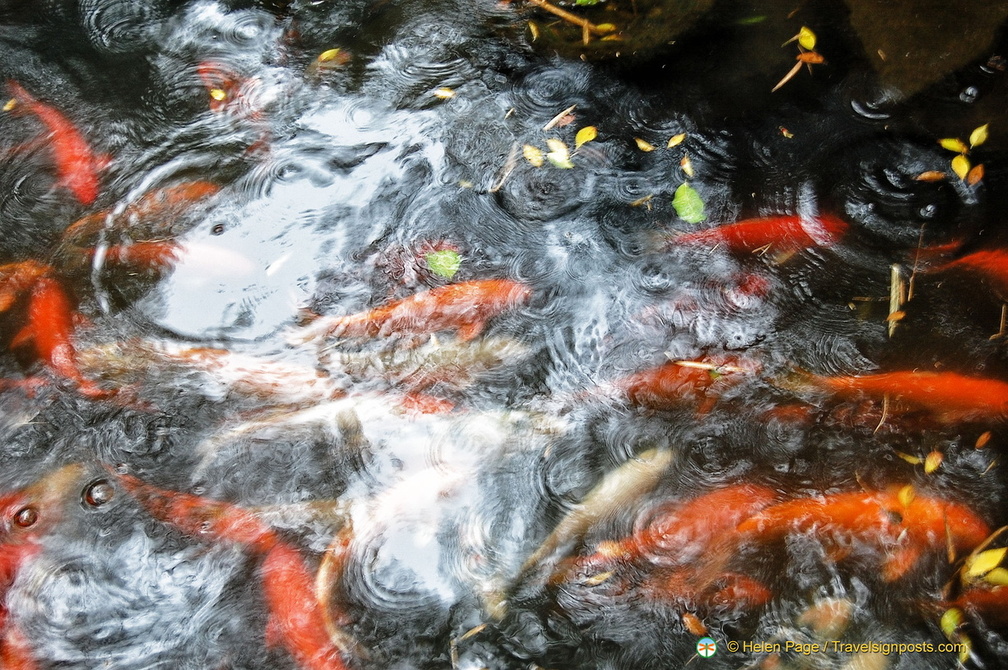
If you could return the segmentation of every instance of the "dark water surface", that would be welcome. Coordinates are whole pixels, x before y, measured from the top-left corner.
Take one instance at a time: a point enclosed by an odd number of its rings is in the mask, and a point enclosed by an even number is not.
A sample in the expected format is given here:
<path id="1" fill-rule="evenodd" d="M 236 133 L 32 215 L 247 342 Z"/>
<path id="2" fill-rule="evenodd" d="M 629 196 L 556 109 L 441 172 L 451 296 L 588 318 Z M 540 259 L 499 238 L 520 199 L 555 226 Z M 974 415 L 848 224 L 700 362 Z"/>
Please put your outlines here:
<path id="1" fill-rule="evenodd" d="M 155 0 L 0 1 L 0 154 L 0 513 L 0 659 L 5 668 L 839 668 L 999 668 L 1008 662 L 1008 570 L 1001 565 L 1008 515 L 1005 465 L 1008 365 L 1003 306 L 1008 297 L 1007 33 L 985 23 L 949 43 L 947 16 L 987 17 L 919 4 L 936 17 L 932 52 L 969 51 L 902 80 L 884 68 L 878 32 L 863 28 L 871 3 L 608 2 L 565 9 L 604 26 L 584 45 L 581 28 L 518 0 L 370 0 L 240 3 Z M 697 657 L 697 641 L 708 634 L 720 645 L 715 657 Z M 912 31 L 878 7 L 878 21 L 900 36 Z"/>

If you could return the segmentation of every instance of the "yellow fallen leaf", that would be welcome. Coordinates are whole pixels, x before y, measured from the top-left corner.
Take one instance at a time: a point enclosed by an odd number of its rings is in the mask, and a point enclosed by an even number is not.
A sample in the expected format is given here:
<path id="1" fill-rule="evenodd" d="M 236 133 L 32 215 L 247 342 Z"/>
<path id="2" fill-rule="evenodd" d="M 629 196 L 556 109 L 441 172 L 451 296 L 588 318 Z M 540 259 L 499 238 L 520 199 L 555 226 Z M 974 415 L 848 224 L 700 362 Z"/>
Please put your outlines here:
<path id="1" fill-rule="evenodd" d="M 670 138 L 667 144 L 667 148 L 672 148 L 678 145 L 684 141 L 686 137 L 686 133 L 680 133 L 675 135 Z"/>
<path id="2" fill-rule="evenodd" d="M 690 178 L 693 178 L 695 173 L 692 163 L 688 155 L 684 155 L 680 162 L 680 167 L 685 175 Z"/>
<path id="3" fill-rule="evenodd" d="M 542 150 L 532 145 L 525 144 L 522 149 L 524 158 L 535 167 L 541 167 L 545 161 L 545 156 Z"/>
<path id="4" fill-rule="evenodd" d="M 1008 548 L 1002 547 L 1001 548 L 985 550 L 972 555 L 967 558 L 964 568 L 964 577 L 968 580 L 973 580 L 984 575 L 1000 565 L 1005 556 L 1008 552 Z"/>
<path id="5" fill-rule="evenodd" d="M 939 145 L 950 151 L 963 154 L 968 152 L 968 148 L 959 138 L 945 138 L 939 140 Z"/>
<path id="6" fill-rule="evenodd" d="M 973 130 L 969 137 L 970 147 L 975 147 L 984 143 L 988 137 L 988 130 L 989 124 L 985 124 Z"/>
<path id="7" fill-rule="evenodd" d="M 454 97 L 456 92 L 452 89 L 447 87 L 441 87 L 433 90 L 433 95 L 438 98 L 446 100 Z"/>
<path id="8" fill-rule="evenodd" d="M 576 133 L 575 140 L 575 148 L 578 148 L 582 145 L 593 140 L 597 137 L 597 129 L 593 126 L 587 126 L 582 128 Z"/>
<path id="9" fill-rule="evenodd" d="M 946 175 L 943 171 L 933 170 L 931 171 L 926 171 L 919 174 L 914 179 L 918 181 L 931 182 L 945 181 Z"/>
<path id="10" fill-rule="evenodd" d="M 797 39 L 800 46 L 810 51 L 814 49 L 816 45 L 816 36 L 814 32 L 806 26 L 802 26 L 799 31 Z"/>
<path id="11" fill-rule="evenodd" d="M 227 93 L 222 89 L 218 88 L 214 88 L 209 90 L 209 94 L 211 98 L 217 101 L 224 101 L 227 97 Z"/>
<path id="12" fill-rule="evenodd" d="M 545 156 L 551 163 L 557 167 L 565 169 L 570 169 L 574 167 L 570 159 L 569 151 L 566 145 L 563 141 L 556 138 L 551 138 L 546 140 L 547 145 L 550 150 Z"/>
<path id="13" fill-rule="evenodd" d="M 595 25 L 595 30 L 603 34 L 613 33 L 617 29 L 615 25 L 610 23 L 601 23 Z"/>
<path id="14" fill-rule="evenodd" d="M 951 166 L 956 175 L 962 180 L 965 180 L 971 168 L 968 158 L 964 155 L 960 154 L 952 159 Z"/>
<path id="15" fill-rule="evenodd" d="M 13 110 L 17 104 L 17 98 L 11 98 L 4 104 L 2 110 L 6 112 Z"/>
<path id="16" fill-rule="evenodd" d="M 898 491 L 897 497 L 901 504 L 905 507 L 910 505 L 914 500 L 916 495 L 914 487 L 911 485 L 906 485 Z"/>
<path id="17" fill-rule="evenodd" d="M 537 24 L 529 20 L 528 27 L 533 41 L 537 40 L 539 36 L 539 28 Z"/>
<path id="18" fill-rule="evenodd" d="M 943 460 L 943 454 L 938 451 L 930 451 L 926 457 L 924 463 L 924 469 L 925 473 L 930 474 L 937 470 L 940 466 Z"/>
<path id="19" fill-rule="evenodd" d="M 640 138 L 634 138 L 635 142 L 637 146 L 641 151 L 648 152 L 654 151 L 655 147 L 646 141 Z"/>
<path id="20" fill-rule="evenodd" d="M 983 178 L 985 173 L 983 164 L 978 164 L 969 171 L 965 179 L 968 185 L 973 186 L 980 182 Z"/>
<path id="21" fill-rule="evenodd" d="M 940 619 L 940 628 L 949 640 L 955 640 L 957 631 L 963 622 L 963 612 L 957 608 L 950 608 L 943 613 Z"/>
<path id="22" fill-rule="evenodd" d="M 908 463 L 912 465 L 920 465 L 923 461 L 922 459 L 916 456 L 902 452 L 896 451 L 897 456 Z"/>
<path id="23" fill-rule="evenodd" d="M 322 52 L 316 59 L 320 62 L 328 62 L 336 59 L 340 52 L 340 48 L 334 48 Z"/>
<path id="24" fill-rule="evenodd" d="M 984 577 L 984 582 L 997 586 L 1004 586 L 1008 585 L 1008 569 L 1001 567 L 997 567 L 988 572 Z"/>

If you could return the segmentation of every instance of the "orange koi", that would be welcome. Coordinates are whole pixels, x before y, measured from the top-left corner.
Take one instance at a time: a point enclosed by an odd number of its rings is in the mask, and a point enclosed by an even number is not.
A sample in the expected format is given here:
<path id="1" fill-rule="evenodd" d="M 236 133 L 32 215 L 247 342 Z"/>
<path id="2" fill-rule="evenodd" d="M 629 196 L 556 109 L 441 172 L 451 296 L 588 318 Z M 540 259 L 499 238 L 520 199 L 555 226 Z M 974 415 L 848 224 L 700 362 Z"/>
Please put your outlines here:
<path id="1" fill-rule="evenodd" d="M 848 231 L 849 225 L 836 217 L 825 215 L 809 219 L 796 215 L 788 215 L 764 218 L 749 219 L 712 228 L 676 235 L 671 243 L 714 247 L 723 246 L 733 253 L 742 254 L 758 252 L 767 249 L 780 253 L 794 252 L 818 246 L 829 247 L 838 243 Z"/>
<path id="2" fill-rule="evenodd" d="M 935 268 L 934 272 L 961 270 L 976 273 L 992 285 L 995 291 L 1001 296 L 1008 299 L 1008 251 L 1000 249 L 988 249 L 977 251 Z"/>
<path id="3" fill-rule="evenodd" d="M 893 581 L 905 575 L 926 551 L 943 551 L 950 545 L 960 552 L 972 550 L 989 535 L 988 525 L 965 506 L 954 502 L 918 495 L 902 498 L 897 491 L 842 493 L 819 497 L 796 499 L 776 504 L 755 514 L 737 526 L 738 540 L 764 543 L 780 540 L 790 535 L 812 533 L 841 555 L 857 543 L 884 554 L 882 573 L 885 581 Z"/>
<path id="4" fill-rule="evenodd" d="M 75 347 L 73 343 L 75 311 L 69 298 L 58 281 L 52 278 L 44 276 L 35 281 L 29 297 L 27 313 L 27 325 L 16 334 L 11 343 L 11 347 L 20 347 L 31 343 L 37 357 L 59 376 L 76 384 L 78 391 L 87 396 L 97 398 L 106 397 L 111 394 L 84 377 L 77 364 Z"/>
<path id="5" fill-rule="evenodd" d="M 868 375 L 840 377 L 811 377 L 812 384 L 825 390 L 844 397 L 866 396 L 878 399 L 888 396 L 931 414 L 937 418 L 948 422 L 982 420 L 1003 420 L 1008 418 L 1008 383 L 989 378 L 973 377 L 952 372 L 895 371 Z"/>
<path id="6" fill-rule="evenodd" d="M 4 603 L 7 592 L 12 585 L 21 566 L 42 551 L 41 539 L 61 519 L 62 507 L 68 491 L 81 478 L 82 468 L 78 465 L 67 465 L 24 489 L 0 496 L 0 636 L 0 667 L 13 670 L 34 670 L 38 667 L 32 655 L 28 640 L 18 628 L 9 619 L 9 613 Z"/>
<path id="7" fill-rule="evenodd" d="M 59 184 L 70 190 L 83 205 L 90 205 L 96 200 L 100 187 L 98 175 L 104 161 L 98 159 L 76 127 L 61 113 L 53 107 L 34 99 L 18 82 L 8 81 L 8 87 L 13 97 L 33 113 L 47 129 L 51 140 L 52 155 L 59 177 Z"/>
<path id="8" fill-rule="evenodd" d="M 951 605 L 959 608 L 974 617 L 978 618 L 988 625 L 1003 630 L 1008 628 L 1008 586 L 977 585 L 964 590 L 960 595 Z"/>
<path id="9" fill-rule="evenodd" d="M 0 265 L 0 313 L 10 310 L 21 297 L 29 292 L 38 280 L 51 274 L 54 270 L 50 266 L 33 260 L 28 260 Z"/>
<path id="10" fill-rule="evenodd" d="M 123 485 L 152 516 L 175 527 L 187 535 L 214 541 L 227 541 L 237 543 L 262 556 L 260 570 L 269 618 L 267 626 L 267 643 L 271 646 L 283 646 L 304 670 L 347 670 L 340 654 L 326 631 L 326 620 L 314 591 L 314 580 L 305 561 L 297 549 L 285 542 L 275 530 L 252 512 L 235 505 L 194 495 L 159 489 L 128 475 L 118 475 Z"/>
<path id="11" fill-rule="evenodd" d="M 608 559 L 633 560 L 643 558 L 665 565 L 680 565 L 689 563 L 711 548 L 711 543 L 723 534 L 734 531 L 738 524 L 778 500 L 778 495 L 771 489 L 753 484 L 741 484 L 709 492 L 688 500 L 665 504 L 656 510 L 643 528 L 630 537 L 614 542 L 603 542 L 594 557 Z"/>
<path id="12" fill-rule="evenodd" d="M 616 381 L 614 385 L 632 405 L 660 410 L 677 408 L 690 401 L 699 402 L 698 412 L 705 413 L 711 410 L 716 400 L 716 392 L 724 389 L 739 381 L 735 373 L 755 371 L 756 367 L 753 363 L 735 358 L 724 358 L 723 360 L 669 361 L 655 368 L 637 373 Z"/>
<path id="13" fill-rule="evenodd" d="M 457 283 L 434 288 L 372 310 L 346 316 L 319 318 L 297 336 L 297 341 L 303 342 L 321 336 L 368 337 L 398 335 L 425 335 L 453 329 L 462 341 L 472 340 L 482 332 L 488 320 L 529 300 L 532 292 L 528 286 L 510 280 L 492 279 Z"/>

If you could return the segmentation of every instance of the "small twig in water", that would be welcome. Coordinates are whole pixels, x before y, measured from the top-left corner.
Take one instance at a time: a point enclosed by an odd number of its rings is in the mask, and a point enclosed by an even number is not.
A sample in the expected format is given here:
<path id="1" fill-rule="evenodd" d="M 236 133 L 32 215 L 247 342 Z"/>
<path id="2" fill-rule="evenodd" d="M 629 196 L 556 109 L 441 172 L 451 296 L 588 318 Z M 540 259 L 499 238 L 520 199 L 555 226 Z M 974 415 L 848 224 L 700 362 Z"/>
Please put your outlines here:
<path id="1" fill-rule="evenodd" d="M 545 0 L 527 0 L 532 4 L 569 22 L 582 28 L 583 38 L 586 44 L 591 33 L 598 35 L 603 35 L 607 33 L 594 24 L 578 16 L 551 4 Z"/>

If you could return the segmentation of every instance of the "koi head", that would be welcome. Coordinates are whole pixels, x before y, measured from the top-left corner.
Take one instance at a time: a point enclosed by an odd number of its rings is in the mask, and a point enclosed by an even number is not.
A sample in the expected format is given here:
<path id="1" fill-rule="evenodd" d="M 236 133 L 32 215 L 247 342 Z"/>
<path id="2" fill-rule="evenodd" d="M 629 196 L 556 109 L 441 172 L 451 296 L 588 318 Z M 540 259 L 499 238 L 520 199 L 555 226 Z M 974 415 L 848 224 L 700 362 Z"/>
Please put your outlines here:
<path id="1" fill-rule="evenodd" d="M 71 464 L 54 471 L 26 488 L 0 496 L 0 544 L 22 544 L 34 542 L 52 527 L 62 517 L 63 505 L 83 474 L 83 466 L 79 464 Z"/>

